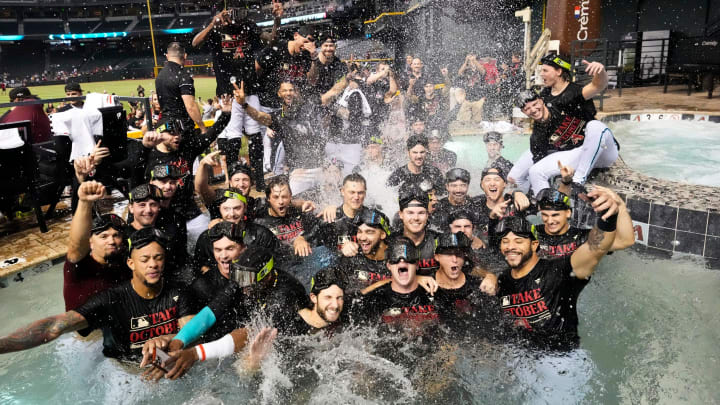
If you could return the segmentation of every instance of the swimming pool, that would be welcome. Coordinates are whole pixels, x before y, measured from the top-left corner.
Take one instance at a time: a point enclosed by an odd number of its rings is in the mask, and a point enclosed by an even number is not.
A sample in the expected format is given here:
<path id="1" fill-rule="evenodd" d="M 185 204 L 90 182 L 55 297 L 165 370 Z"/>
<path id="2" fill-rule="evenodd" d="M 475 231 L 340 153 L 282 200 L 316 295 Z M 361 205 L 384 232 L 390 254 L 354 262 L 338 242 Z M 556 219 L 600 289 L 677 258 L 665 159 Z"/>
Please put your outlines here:
<path id="1" fill-rule="evenodd" d="M 662 179 L 711 186 L 720 186 L 720 178 L 717 174 L 720 167 L 720 123 L 704 120 L 656 119 L 641 120 L 620 120 L 607 123 L 621 145 L 621 155 L 627 165 L 644 174 Z M 662 114 L 643 114 L 646 116 L 657 117 Z M 669 118 L 673 114 L 664 114 Z"/>
<path id="2" fill-rule="evenodd" d="M 237 403 L 248 399 L 250 403 L 471 403 L 664 403 L 671 404 L 720 402 L 717 382 L 720 378 L 720 316 L 716 313 L 720 305 L 720 272 L 705 270 L 700 262 L 688 257 L 663 260 L 625 251 L 606 257 L 578 301 L 582 347 L 568 356 L 547 357 L 506 345 L 491 346 L 468 339 L 418 359 L 403 341 L 393 348 L 411 361 L 399 365 L 385 360 L 375 349 L 381 342 L 370 330 L 348 331 L 329 342 L 310 337 L 297 338 L 278 347 L 293 347 L 296 352 L 292 360 L 276 352 L 263 366 L 260 376 L 238 376 L 231 361 L 200 363 L 181 381 L 142 382 L 134 370 L 102 356 L 100 341 L 81 341 L 68 334 L 47 345 L 23 352 L 0 356 L 0 404 L 70 403 Z M 4 309 L 0 314 L 0 336 L 33 320 L 62 311 L 62 271 L 59 264 L 46 272 L 27 278 L 22 286 L 12 285 L 0 294 Z M 436 395 L 437 385 L 428 384 L 436 379 L 444 382 Z M 447 358 L 456 360 L 439 368 Z"/>

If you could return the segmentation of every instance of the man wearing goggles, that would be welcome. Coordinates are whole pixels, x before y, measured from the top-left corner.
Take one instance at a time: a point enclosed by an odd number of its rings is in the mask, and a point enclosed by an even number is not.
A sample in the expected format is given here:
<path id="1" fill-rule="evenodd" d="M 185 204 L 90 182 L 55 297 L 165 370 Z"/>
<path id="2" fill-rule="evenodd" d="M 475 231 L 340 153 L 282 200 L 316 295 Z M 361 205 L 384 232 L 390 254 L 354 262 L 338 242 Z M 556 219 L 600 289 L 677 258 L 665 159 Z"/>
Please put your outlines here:
<path id="1" fill-rule="evenodd" d="M 78 330 L 81 335 L 86 336 L 95 329 L 102 329 L 104 337 L 103 344 L 103 354 L 108 357 L 131 361 L 138 361 L 142 354 L 141 349 L 145 342 L 157 336 L 173 334 L 189 319 L 189 308 L 181 291 L 171 285 L 164 283 L 163 274 L 165 266 L 165 248 L 168 238 L 155 228 L 145 228 L 132 234 L 127 242 L 129 253 L 126 264 L 132 272 L 132 278 L 116 286 L 95 294 L 79 307 L 59 315 L 46 318 L 19 329 L 5 338 L 0 338 L 0 354 L 32 348 L 49 342 L 66 333 Z M 85 186 L 84 196 L 89 195 L 89 186 Z"/>
<path id="2" fill-rule="evenodd" d="M 89 297 L 129 279 L 131 275 L 123 263 L 125 251 L 123 242 L 124 238 L 125 222 L 115 214 L 109 214 L 93 217 L 93 210 L 94 202 L 103 198 L 107 192 L 101 183 L 93 181 L 87 181 L 80 184 L 78 191 L 79 201 L 70 226 L 68 249 L 64 266 L 64 273 L 63 291 L 66 312 L 83 305 Z"/>
<path id="3" fill-rule="evenodd" d="M 243 229 L 244 234 L 243 239 L 245 245 L 260 244 L 277 253 L 281 248 L 278 240 L 270 230 L 261 225 L 250 222 L 245 218 L 247 197 L 242 194 L 239 189 L 228 188 L 215 190 L 215 199 L 211 206 L 210 210 L 219 212 L 222 221 L 234 224 Z M 214 265 L 217 260 L 213 260 L 214 253 L 212 232 L 219 220 L 212 220 L 209 229 L 199 235 L 194 252 L 193 263 L 195 274 L 204 273 Z"/>
<path id="4" fill-rule="evenodd" d="M 584 229 L 569 225 L 572 211 L 571 200 L 569 195 L 558 190 L 547 188 L 538 193 L 537 202 L 543 224 L 537 227 L 539 245 L 538 256 L 549 259 L 563 257 L 570 255 L 580 246 L 587 241 L 591 229 Z M 633 225 L 631 218 L 624 202 L 614 191 L 595 185 L 594 189 L 609 196 L 618 203 L 618 217 L 617 232 L 610 251 L 622 250 L 633 245 L 635 240 Z M 569 175 L 571 178 L 572 173 L 568 171 Z"/>
<path id="5" fill-rule="evenodd" d="M 428 324 L 435 324 L 439 316 L 438 309 L 429 293 L 420 287 L 417 273 L 419 252 L 411 240 L 404 237 L 398 237 L 393 240 L 386 253 L 387 261 L 386 265 L 391 274 L 391 281 L 353 300 L 350 311 L 350 316 L 353 321 L 370 324 L 384 323 L 396 329 L 405 327 L 420 328 Z"/>
<path id="6" fill-rule="evenodd" d="M 376 282 L 390 278 L 390 273 L 386 266 L 387 237 L 390 233 L 389 220 L 380 210 L 365 208 L 352 220 L 357 230 L 355 237 L 357 242 L 346 242 L 355 245 L 354 249 L 343 246 L 343 254 L 338 263 L 338 268 L 344 272 L 348 280 L 347 292 L 352 292 L 360 290 Z"/>
<path id="7" fill-rule="evenodd" d="M 525 219 L 520 217 L 508 217 L 501 220 L 496 226 L 495 233 L 500 239 L 500 249 L 509 267 L 499 278 L 501 305 L 504 312 L 513 317 L 515 323 L 526 328 L 530 333 L 531 341 L 541 347 L 564 350 L 575 348 L 579 345 L 577 306 L 578 296 L 589 280 L 600 260 L 611 248 L 616 235 L 618 212 L 617 202 L 609 195 L 593 189 L 588 195 L 593 200 L 592 207 L 598 214 L 597 223 L 588 236 L 588 240 L 570 255 L 558 260 L 539 259 L 537 252 L 539 245 L 536 228 Z"/>
<path id="8" fill-rule="evenodd" d="M 402 230 L 392 234 L 390 238 L 405 237 L 412 241 L 419 253 L 419 260 L 417 264 L 417 273 L 424 276 L 432 276 L 437 269 L 438 265 L 434 258 L 434 245 L 437 232 L 427 229 L 429 213 L 428 207 L 430 203 L 430 200 L 427 193 L 422 191 L 416 186 L 411 184 L 406 187 L 401 187 L 399 202 L 399 217 L 402 222 Z"/>
<path id="9" fill-rule="evenodd" d="M 592 81 L 584 86 L 571 81 L 572 66 L 565 60 L 557 55 L 550 54 L 541 59 L 542 66 L 541 75 L 544 87 L 541 93 L 541 97 L 547 105 L 560 111 L 564 111 L 570 115 L 578 117 L 586 121 L 594 120 L 596 111 L 592 98 L 600 93 L 607 87 L 608 77 L 604 67 L 601 63 L 582 60 L 586 74 L 593 77 Z"/>

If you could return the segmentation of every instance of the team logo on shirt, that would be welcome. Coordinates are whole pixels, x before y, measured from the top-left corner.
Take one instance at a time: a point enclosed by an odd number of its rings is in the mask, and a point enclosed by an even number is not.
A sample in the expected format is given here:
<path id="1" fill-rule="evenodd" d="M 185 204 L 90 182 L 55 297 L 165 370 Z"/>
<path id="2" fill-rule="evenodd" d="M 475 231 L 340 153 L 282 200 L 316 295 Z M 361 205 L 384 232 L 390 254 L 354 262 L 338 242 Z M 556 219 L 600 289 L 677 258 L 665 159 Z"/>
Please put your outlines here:
<path id="1" fill-rule="evenodd" d="M 130 318 L 130 332 L 129 336 L 131 349 L 141 348 L 146 341 L 159 336 L 178 332 L 177 315 L 177 306 L 172 307 L 158 312 L 137 317 Z M 172 297 L 175 300 L 179 297 Z"/>

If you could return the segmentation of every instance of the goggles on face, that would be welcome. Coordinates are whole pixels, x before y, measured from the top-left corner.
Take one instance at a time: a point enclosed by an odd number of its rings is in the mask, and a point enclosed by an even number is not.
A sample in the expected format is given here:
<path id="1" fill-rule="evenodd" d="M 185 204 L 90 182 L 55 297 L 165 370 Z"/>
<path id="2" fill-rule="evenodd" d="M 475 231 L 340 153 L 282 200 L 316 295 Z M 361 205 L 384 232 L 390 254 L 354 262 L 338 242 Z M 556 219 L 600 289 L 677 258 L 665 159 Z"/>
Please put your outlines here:
<path id="1" fill-rule="evenodd" d="M 381 229 L 388 235 L 390 234 L 389 220 L 383 213 L 377 210 L 371 209 L 363 209 L 354 219 L 353 223 L 357 226 L 364 224 L 368 226 L 376 228 Z"/>
<path id="2" fill-rule="evenodd" d="M 511 216 L 503 219 L 496 225 L 495 230 L 496 236 L 503 237 L 511 232 L 518 236 L 530 238 L 532 240 L 537 240 L 537 233 L 534 225 L 522 217 L 517 217 Z"/>
<path id="3" fill-rule="evenodd" d="M 157 242 L 164 248 L 166 248 L 169 242 L 169 238 L 161 231 L 152 227 L 148 227 L 139 230 L 133 233 L 128 240 L 128 251 L 130 252 L 134 249 L 139 249 L 144 247 L 153 242 Z"/>
<path id="4" fill-rule="evenodd" d="M 163 179 L 168 178 L 177 179 L 183 176 L 180 171 L 176 166 L 166 165 L 158 165 L 153 167 L 150 173 L 152 179 Z"/>
<path id="5" fill-rule="evenodd" d="M 157 127 L 156 132 L 160 133 L 164 132 L 168 132 L 172 134 L 177 135 L 181 134 L 185 131 L 185 127 L 182 121 L 178 119 L 171 119 Z"/>
<path id="6" fill-rule="evenodd" d="M 149 184 L 143 184 L 134 188 L 129 194 L 129 203 L 144 201 L 148 199 L 152 199 L 158 202 L 164 200 L 163 194 L 161 190 L 156 186 Z"/>
<path id="7" fill-rule="evenodd" d="M 272 257 L 258 270 L 257 268 L 244 266 L 237 263 L 232 263 L 230 270 L 230 279 L 236 282 L 241 287 L 246 287 L 259 282 L 265 278 L 270 273 L 274 267 L 274 258 Z"/>
<path id="8" fill-rule="evenodd" d="M 111 213 L 112 214 L 105 214 L 94 218 L 93 221 L 91 231 L 92 234 L 97 234 L 102 232 L 111 227 L 116 230 L 120 231 L 126 226 L 126 222 L 120 217 L 116 215 Z"/>
<path id="9" fill-rule="evenodd" d="M 387 255 L 387 259 L 390 264 L 397 264 L 403 259 L 406 263 L 413 264 L 417 263 L 418 259 L 418 254 L 416 248 L 410 244 L 400 242 L 402 243 L 395 244 L 391 247 L 389 252 Z"/>

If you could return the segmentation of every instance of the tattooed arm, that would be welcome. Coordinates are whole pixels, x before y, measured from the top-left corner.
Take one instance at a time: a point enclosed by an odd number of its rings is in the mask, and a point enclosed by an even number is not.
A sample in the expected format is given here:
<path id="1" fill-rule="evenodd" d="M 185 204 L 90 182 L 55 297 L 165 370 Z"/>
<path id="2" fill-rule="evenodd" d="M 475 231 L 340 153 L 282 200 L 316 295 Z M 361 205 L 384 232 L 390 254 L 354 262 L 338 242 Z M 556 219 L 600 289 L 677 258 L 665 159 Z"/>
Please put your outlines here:
<path id="1" fill-rule="evenodd" d="M 576 277 L 582 279 L 586 279 L 591 276 L 601 259 L 611 248 L 615 239 L 616 231 L 607 232 L 599 229 L 597 224 L 591 231 L 586 242 L 577 249 L 571 256 L 571 263 L 573 271 Z M 596 189 L 587 194 L 589 197 L 594 198 L 592 205 L 595 211 L 602 214 L 602 219 L 606 220 L 618 214 L 618 205 L 616 200 L 608 193 L 602 190 Z"/>
<path id="2" fill-rule="evenodd" d="M 0 354 L 24 350 L 38 346 L 49 342 L 66 333 L 86 328 L 89 326 L 87 320 L 77 312 L 73 311 L 68 312 L 39 320 L 25 327 L 19 329 L 13 333 L 5 337 L 0 338 Z"/>

